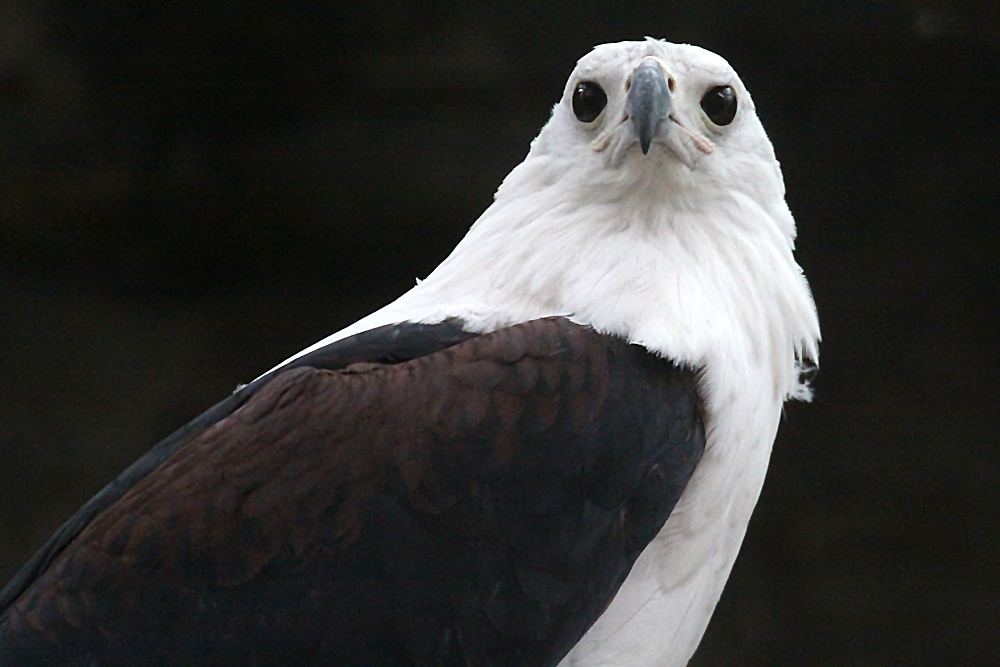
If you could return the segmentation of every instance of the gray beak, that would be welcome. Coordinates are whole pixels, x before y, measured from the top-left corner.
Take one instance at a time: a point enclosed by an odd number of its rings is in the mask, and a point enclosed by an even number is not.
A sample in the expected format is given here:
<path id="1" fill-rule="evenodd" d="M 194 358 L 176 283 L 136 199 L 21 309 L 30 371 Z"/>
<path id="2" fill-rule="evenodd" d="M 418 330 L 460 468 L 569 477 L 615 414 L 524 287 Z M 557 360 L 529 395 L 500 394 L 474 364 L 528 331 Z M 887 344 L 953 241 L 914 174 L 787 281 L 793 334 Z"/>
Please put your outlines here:
<path id="1" fill-rule="evenodd" d="M 673 112 L 673 104 L 663 69 L 657 61 L 646 57 L 633 72 L 625 106 L 625 109 L 631 120 L 638 136 L 643 154 L 647 154 L 652 141 L 661 122 Z"/>

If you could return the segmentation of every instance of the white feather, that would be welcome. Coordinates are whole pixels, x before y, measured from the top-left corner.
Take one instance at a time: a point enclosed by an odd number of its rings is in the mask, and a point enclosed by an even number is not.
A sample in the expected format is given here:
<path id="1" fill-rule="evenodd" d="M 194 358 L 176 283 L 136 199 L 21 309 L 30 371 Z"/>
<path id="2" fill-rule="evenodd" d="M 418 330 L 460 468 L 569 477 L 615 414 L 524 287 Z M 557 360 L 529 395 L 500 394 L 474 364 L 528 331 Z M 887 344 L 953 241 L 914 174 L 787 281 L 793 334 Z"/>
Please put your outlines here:
<path id="1" fill-rule="evenodd" d="M 565 315 L 600 331 L 620 335 L 659 354 L 702 371 L 700 388 L 707 404 L 707 445 L 704 457 L 664 528 L 642 555 L 610 607 L 561 665 L 685 665 L 701 638 L 733 564 L 762 486 L 784 399 L 808 397 L 808 389 L 800 382 L 799 363 L 817 360 L 819 325 L 808 285 L 792 254 L 796 227 L 785 202 L 781 172 L 750 97 L 734 71 L 722 58 L 696 47 L 648 40 L 601 46 L 579 61 L 553 114 L 523 162 L 508 175 L 491 205 L 440 267 L 396 301 L 301 353 L 376 326 L 404 321 L 437 322 L 457 315 L 473 330 L 485 331 L 542 316 Z M 685 129 L 660 136 L 644 157 L 630 123 L 622 122 L 627 78 L 643 57 L 656 55 L 674 81 L 674 118 Z M 702 94 L 714 85 L 732 85 L 740 106 L 735 120 L 725 128 L 713 126 L 699 107 Z M 571 100 L 574 87 L 581 80 L 597 81 L 608 94 L 608 107 L 594 123 L 582 123 L 574 117 Z"/>

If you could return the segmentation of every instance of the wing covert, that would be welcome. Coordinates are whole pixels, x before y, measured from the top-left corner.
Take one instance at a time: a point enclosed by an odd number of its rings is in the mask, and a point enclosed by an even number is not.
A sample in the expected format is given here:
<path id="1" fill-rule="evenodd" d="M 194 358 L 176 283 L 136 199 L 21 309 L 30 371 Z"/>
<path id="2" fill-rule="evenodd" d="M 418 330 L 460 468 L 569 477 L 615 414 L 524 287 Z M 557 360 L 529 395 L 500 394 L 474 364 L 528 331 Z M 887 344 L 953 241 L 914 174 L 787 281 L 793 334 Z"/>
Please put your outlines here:
<path id="1" fill-rule="evenodd" d="M 557 318 L 519 324 L 396 364 L 368 363 L 327 370 L 303 366 L 278 373 L 226 416 L 186 438 L 155 468 L 94 517 L 9 608 L 3 620 L 8 652 L 74 664 L 129 664 L 552 665 L 568 651 L 607 606 L 642 549 L 663 525 L 703 452 L 704 430 L 694 374 L 622 341 Z"/>

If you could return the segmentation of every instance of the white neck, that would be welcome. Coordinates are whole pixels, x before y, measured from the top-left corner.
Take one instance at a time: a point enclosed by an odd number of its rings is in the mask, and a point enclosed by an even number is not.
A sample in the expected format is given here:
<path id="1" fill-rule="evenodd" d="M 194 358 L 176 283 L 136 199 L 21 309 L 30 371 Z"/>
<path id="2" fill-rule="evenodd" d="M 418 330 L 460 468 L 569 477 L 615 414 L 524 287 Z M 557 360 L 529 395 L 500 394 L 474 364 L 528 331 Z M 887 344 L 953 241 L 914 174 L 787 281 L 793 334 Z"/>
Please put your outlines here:
<path id="1" fill-rule="evenodd" d="M 679 207 L 669 188 L 638 185 L 627 197 L 606 201 L 589 189 L 573 199 L 554 181 L 538 187 L 546 172 L 545 156 L 530 156 L 508 176 L 494 203 L 473 226 L 451 255 L 424 280 L 396 301 L 322 343 L 377 326 L 406 320 L 433 322 L 461 316 L 471 330 L 488 331 L 504 325 L 550 315 L 565 315 L 603 332 L 617 334 L 675 361 L 707 369 L 707 398 L 731 382 L 726 379 L 738 365 L 767 363 L 771 391 L 781 398 L 798 392 L 797 357 L 817 358 L 818 323 L 807 284 L 791 253 L 794 224 L 781 198 L 768 208 L 739 192 L 727 192 L 709 200 L 712 209 Z M 529 180 L 535 188 L 520 187 Z"/>

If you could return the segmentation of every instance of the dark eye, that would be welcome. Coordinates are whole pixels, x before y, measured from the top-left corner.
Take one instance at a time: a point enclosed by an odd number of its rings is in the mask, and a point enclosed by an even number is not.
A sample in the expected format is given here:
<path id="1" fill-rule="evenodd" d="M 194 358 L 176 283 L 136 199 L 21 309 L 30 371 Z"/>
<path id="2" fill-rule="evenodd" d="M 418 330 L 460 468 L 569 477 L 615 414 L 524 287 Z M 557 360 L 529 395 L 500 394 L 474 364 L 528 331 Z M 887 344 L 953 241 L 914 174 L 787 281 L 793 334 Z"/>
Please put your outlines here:
<path id="1" fill-rule="evenodd" d="M 732 123 L 737 111 L 737 97 L 731 86 L 725 86 L 716 86 L 708 90 L 702 98 L 701 107 L 710 120 L 717 126 L 724 126 Z"/>
<path id="2" fill-rule="evenodd" d="M 582 81 L 577 84 L 573 93 L 572 103 L 574 112 L 579 121 L 586 123 L 593 122 L 600 115 L 607 103 L 607 95 L 600 85 L 591 81 Z"/>

